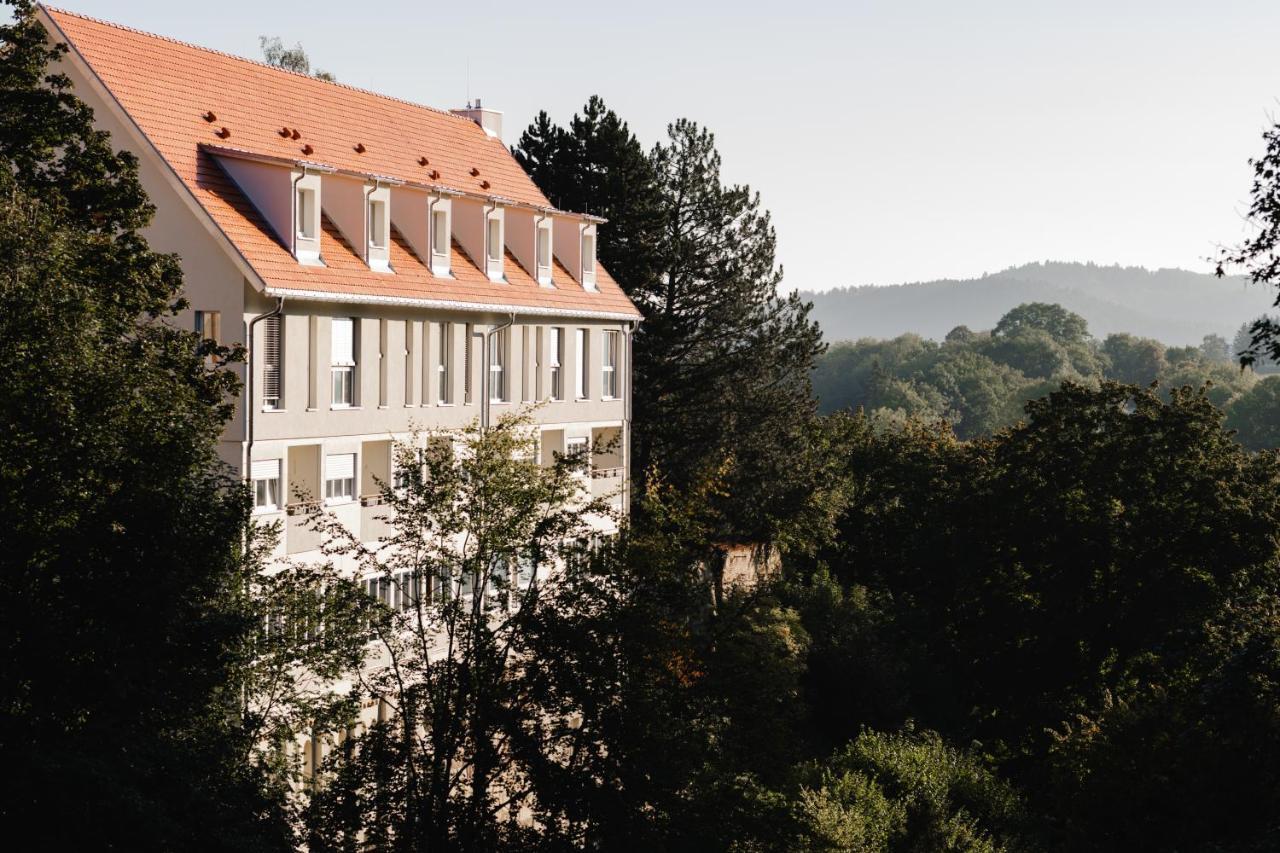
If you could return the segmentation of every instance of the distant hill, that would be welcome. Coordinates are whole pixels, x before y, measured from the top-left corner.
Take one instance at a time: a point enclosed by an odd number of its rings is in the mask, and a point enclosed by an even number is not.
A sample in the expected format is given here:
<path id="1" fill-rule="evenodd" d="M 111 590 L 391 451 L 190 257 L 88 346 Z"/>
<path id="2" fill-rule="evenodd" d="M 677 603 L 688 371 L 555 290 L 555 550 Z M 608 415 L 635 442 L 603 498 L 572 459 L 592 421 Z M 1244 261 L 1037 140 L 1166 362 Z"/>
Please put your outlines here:
<path id="1" fill-rule="evenodd" d="M 1247 285 L 1243 279 L 1223 278 L 1177 269 L 1148 270 L 1144 268 L 1061 262 L 1031 263 L 969 280 L 945 280 L 886 286 L 847 287 L 823 292 L 802 292 L 802 296 L 814 303 L 813 317 L 820 323 L 828 343 L 866 337 L 891 338 L 909 331 L 938 340 L 958 324 L 975 329 L 990 329 L 1003 314 L 1020 303 L 1036 301 L 1059 304 L 1085 317 L 1095 337 L 1119 331 L 1157 339 L 1171 345 L 1199 344 L 1205 334 L 1216 333 L 1230 340 L 1242 324 L 1270 311 L 1275 292 Z"/>

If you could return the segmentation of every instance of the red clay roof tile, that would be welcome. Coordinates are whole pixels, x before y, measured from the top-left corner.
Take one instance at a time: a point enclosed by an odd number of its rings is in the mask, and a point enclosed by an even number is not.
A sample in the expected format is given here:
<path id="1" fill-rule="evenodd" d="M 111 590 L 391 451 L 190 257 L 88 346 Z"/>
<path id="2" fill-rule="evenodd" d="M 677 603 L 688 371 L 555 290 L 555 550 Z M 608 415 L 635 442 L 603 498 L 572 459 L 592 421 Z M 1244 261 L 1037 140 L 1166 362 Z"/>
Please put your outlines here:
<path id="1" fill-rule="evenodd" d="M 555 288 L 541 287 L 508 253 L 505 261 L 506 283 L 493 283 L 454 244 L 451 278 L 435 277 L 399 238 L 391 248 L 392 274 L 371 271 L 326 222 L 321 247 L 326 266 L 300 265 L 274 235 L 259 214 L 201 144 L 215 144 L 266 157 L 294 160 L 302 156 L 339 169 L 474 192 L 477 169 L 489 184 L 488 192 L 524 205 L 551 206 L 499 139 L 490 137 L 474 122 L 450 113 L 299 74 L 64 11 L 44 10 L 74 51 L 85 62 L 269 288 L 331 295 L 335 298 L 399 298 L 638 317 L 636 309 L 603 267 L 597 264 L 598 293 L 585 291 L 557 261 L 553 270 Z M 225 144 L 220 137 L 224 127 L 230 133 Z"/>

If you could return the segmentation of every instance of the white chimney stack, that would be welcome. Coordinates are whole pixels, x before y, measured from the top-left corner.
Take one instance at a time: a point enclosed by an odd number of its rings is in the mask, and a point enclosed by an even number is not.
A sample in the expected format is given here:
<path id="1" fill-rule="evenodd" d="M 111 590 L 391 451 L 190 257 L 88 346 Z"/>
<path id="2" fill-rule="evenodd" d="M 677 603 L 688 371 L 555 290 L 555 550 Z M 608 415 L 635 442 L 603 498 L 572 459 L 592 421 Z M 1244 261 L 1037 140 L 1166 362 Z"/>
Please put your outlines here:
<path id="1" fill-rule="evenodd" d="M 449 112 L 453 114 L 470 119 L 479 125 L 489 136 L 502 139 L 502 120 L 503 112 L 482 107 L 480 98 L 476 98 L 474 104 L 468 103 L 467 107 L 462 109 L 454 109 Z"/>

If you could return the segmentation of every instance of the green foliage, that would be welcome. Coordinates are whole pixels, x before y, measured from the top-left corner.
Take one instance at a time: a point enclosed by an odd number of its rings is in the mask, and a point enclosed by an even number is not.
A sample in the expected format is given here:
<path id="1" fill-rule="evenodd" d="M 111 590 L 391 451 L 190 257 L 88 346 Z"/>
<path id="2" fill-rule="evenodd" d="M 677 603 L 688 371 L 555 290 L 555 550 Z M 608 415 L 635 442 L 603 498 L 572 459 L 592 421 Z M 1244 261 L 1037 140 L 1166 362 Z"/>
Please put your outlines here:
<path id="1" fill-rule="evenodd" d="M 216 458 L 215 447 L 239 384 L 229 364 L 236 354 L 166 323 L 181 303 L 181 273 L 175 257 L 153 253 L 139 231 L 152 217 L 132 156 L 114 152 L 64 78 L 43 71 L 64 49 L 47 47 L 30 3 L 18 2 L 13 22 L 0 30 L 0 357 L 8 367 L 0 401 L 0 508 L 7 520 L 0 534 L 0 646 L 0 750 L 6 769 L 1 809 L 13 837 L 40 837 L 48 848 L 285 850 L 291 846 L 277 791 L 247 759 L 252 741 L 240 718 L 239 675 L 247 655 L 251 613 L 243 594 L 251 562 L 244 546 L 249 514 L 248 493 Z"/>
<path id="2" fill-rule="evenodd" d="M 1200 347 L 1167 348 L 1155 340 L 1114 333 L 1100 343 L 1088 338 L 1084 320 L 1055 306 L 1036 304 L 1012 310 L 989 335 L 957 326 L 941 346 L 912 334 L 885 341 L 867 339 L 834 345 L 820 358 L 813 373 L 813 385 L 825 412 L 864 408 L 876 424 L 898 429 L 906 418 L 949 422 L 958 437 L 969 439 L 992 435 L 1022 419 L 1025 404 L 1050 392 L 1066 379 L 1093 384 L 1107 379 L 1141 385 L 1158 382 L 1166 399 L 1175 388 L 1206 388 L 1209 399 L 1218 407 L 1229 408 L 1258 381 L 1254 371 L 1241 371 L 1225 354 L 1227 343 L 1219 336 L 1207 336 Z M 1264 432 L 1250 432 L 1253 450 L 1273 446 L 1260 443 Z"/>
<path id="3" fill-rule="evenodd" d="M 669 125 L 666 141 L 645 154 L 625 124 L 594 97 L 566 130 L 540 115 L 522 137 L 514 153 L 548 195 L 559 204 L 593 209 L 611 220 L 602 232 L 602 261 L 645 316 L 635 335 L 633 371 L 634 425 L 632 468 L 644 479 L 657 478 L 688 492 L 703 490 L 708 497 L 704 514 L 714 537 L 760 541 L 783 537 L 793 518 L 812 530 L 811 514 L 821 517 L 828 511 L 809 502 L 824 464 L 809 454 L 821 444 L 807 378 L 823 345 L 807 306 L 796 297 L 777 294 L 782 272 L 775 263 L 776 236 L 769 216 L 750 187 L 723 184 L 714 136 L 686 118 Z"/>
<path id="4" fill-rule="evenodd" d="M 1228 405 L 1226 425 L 1237 432 L 1237 436 L 1243 445 L 1254 450 L 1275 449 L 1280 447 L 1280 378 L 1267 378 L 1254 384 L 1251 388 L 1238 396 Z"/>
<path id="5" fill-rule="evenodd" d="M 313 75 L 309 58 L 299 42 L 292 48 L 286 48 L 279 36 L 260 36 L 259 41 L 264 60 L 267 64 L 290 71 L 301 74 L 314 76 L 319 79 L 331 82 L 336 80 L 335 75 L 317 68 Z"/>
<path id="6" fill-rule="evenodd" d="M 831 759 L 808 766 L 802 772 L 803 786 L 796 803 L 804 833 L 795 849 L 814 851 L 970 851 L 974 853 L 1032 849 L 1032 845 L 1019 837 L 1026 819 L 1019 795 L 978 758 L 947 745 L 935 732 L 890 734 L 865 731 Z"/>

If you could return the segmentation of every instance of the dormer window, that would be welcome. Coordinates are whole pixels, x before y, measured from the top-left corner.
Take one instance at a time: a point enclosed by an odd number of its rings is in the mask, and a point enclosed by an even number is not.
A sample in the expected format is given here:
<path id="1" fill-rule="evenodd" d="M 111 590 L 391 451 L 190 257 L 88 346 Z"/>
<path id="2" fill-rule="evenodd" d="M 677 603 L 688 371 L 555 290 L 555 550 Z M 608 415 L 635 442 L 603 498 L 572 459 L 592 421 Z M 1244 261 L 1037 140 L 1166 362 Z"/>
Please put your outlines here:
<path id="1" fill-rule="evenodd" d="M 433 210 L 431 217 L 431 264 L 433 273 L 440 275 L 448 274 L 449 270 L 450 241 L 449 216 L 447 210 Z"/>
<path id="2" fill-rule="evenodd" d="M 537 227 L 536 258 L 536 276 L 540 285 L 552 285 L 552 231 L 550 222 L 544 222 Z"/>
<path id="3" fill-rule="evenodd" d="M 388 241 L 389 231 L 386 212 L 387 202 L 378 200 L 370 200 L 368 207 L 368 231 L 370 248 L 385 249 Z"/>
<path id="4" fill-rule="evenodd" d="M 594 289 L 596 284 L 596 240 L 594 231 L 584 231 L 581 244 L 582 272 L 582 283 L 585 288 Z"/>
<path id="5" fill-rule="evenodd" d="M 504 274 L 503 266 L 504 250 L 503 217 L 499 211 L 489 216 L 486 222 L 485 257 L 488 277 L 493 281 L 502 281 Z"/>
<path id="6" fill-rule="evenodd" d="M 488 258 L 491 263 L 501 261 L 502 257 L 502 232 L 500 220 L 494 219 L 488 220 Z"/>
<path id="7" fill-rule="evenodd" d="M 390 207 L 391 195 L 388 186 L 376 185 L 365 189 L 364 235 L 366 262 L 371 270 L 382 272 L 391 272 L 390 261 Z"/>
<path id="8" fill-rule="evenodd" d="M 313 240 L 316 236 L 316 218 L 315 214 L 316 202 L 316 193 L 315 189 L 300 188 L 297 192 L 297 237 L 306 240 Z"/>
<path id="9" fill-rule="evenodd" d="M 302 264 L 321 265 L 321 221 L 322 215 L 321 194 L 321 177 L 313 172 L 295 177 L 294 183 L 294 214 L 292 246 L 295 258 Z"/>

